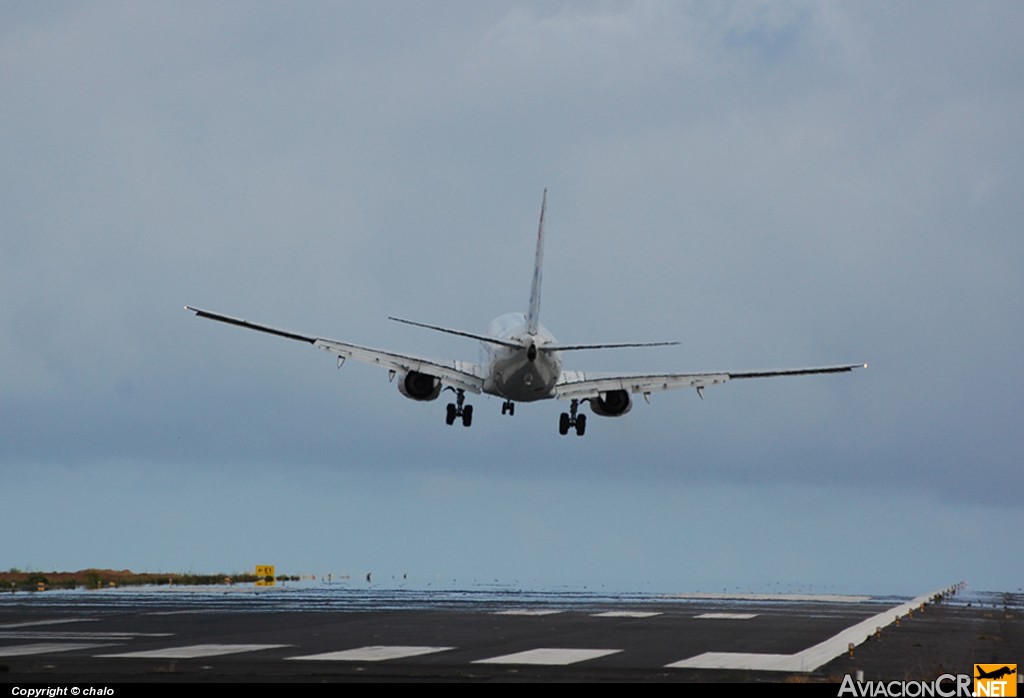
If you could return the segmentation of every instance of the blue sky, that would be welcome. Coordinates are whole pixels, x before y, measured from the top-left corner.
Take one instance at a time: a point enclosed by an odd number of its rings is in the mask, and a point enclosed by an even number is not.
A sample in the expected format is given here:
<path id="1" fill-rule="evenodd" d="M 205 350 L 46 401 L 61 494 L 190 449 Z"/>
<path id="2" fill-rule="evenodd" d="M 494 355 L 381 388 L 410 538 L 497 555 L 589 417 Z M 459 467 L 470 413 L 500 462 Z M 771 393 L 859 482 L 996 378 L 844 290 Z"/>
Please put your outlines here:
<path id="1" fill-rule="evenodd" d="M 238 571 L 266 562 L 292 573 L 410 578 L 415 583 L 577 584 L 666 591 L 791 588 L 919 594 L 964 579 L 980 590 L 1020 588 L 1024 510 L 1020 502 L 1024 267 L 1021 9 L 1017 3 L 365 3 L 6 3 L 0 9 L 0 211 L 0 418 L 0 567 Z M 542 321 L 562 342 L 680 340 L 677 347 L 572 354 L 567 369 L 686 371 L 771 368 L 867 361 L 871 368 L 848 375 L 736 382 L 705 392 L 660 393 L 621 419 L 592 418 L 584 439 L 557 436 L 558 403 L 521 404 L 514 418 L 502 417 L 498 399 L 476 398 L 472 429 L 444 426 L 444 400 L 423 404 L 404 399 L 379 369 L 351 363 L 338 372 L 331 357 L 303 345 L 197 319 L 181 309 L 185 303 L 321 336 L 441 358 L 478 359 L 474 342 L 390 323 L 388 314 L 480 332 L 494 316 L 527 307 L 537 216 L 544 187 L 549 196 Z"/>

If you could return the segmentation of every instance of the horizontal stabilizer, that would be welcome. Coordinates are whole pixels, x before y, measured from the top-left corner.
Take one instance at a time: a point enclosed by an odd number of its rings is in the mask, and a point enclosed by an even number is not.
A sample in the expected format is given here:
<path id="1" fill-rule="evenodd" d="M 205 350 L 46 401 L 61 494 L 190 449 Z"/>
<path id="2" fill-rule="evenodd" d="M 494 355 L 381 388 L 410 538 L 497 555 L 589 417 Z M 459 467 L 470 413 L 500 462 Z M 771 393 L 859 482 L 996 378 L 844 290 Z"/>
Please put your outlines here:
<path id="1" fill-rule="evenodd" d="M 505 346 L 513 348 L 524 348 L 524 344 L 514 342 L 486 335 L 432 325 L 400 318 L 389 316 L 389 320 L 401 323 L 468 338 L 493 344 Z"/>
<path id="2" fill-rule="evenodd" d="M 586 344 L 567 345 L 549 344 L 540 348 L 545 351 L 572 351 L 596 349 L 610 349 L 619 348 L 642 347 L 673 346 L 681 344 L 677 341 L 668 341 L 664 342 L 642 342 L 620 343 Z"/>

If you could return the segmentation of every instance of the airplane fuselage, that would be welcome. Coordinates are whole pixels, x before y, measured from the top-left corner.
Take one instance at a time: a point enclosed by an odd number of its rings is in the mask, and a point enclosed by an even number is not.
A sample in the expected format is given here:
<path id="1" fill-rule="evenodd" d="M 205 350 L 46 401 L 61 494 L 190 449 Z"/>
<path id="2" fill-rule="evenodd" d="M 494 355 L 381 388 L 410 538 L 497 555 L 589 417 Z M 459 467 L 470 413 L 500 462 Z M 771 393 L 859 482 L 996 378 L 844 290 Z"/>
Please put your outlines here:
<path id="1" fill-rule="evenodd" d="M 508 313 L 494 319 L 485 332 L 489 336 L 523 345 L 518 347 L 482 342 L 484 356 L 483 365 L 487 368 L 483 391 L 515 402 L 530 402 L 553 397 L 555 387 L 562 373 L 562 359 L 559 351 L 542 351 L 543 346 L 555 342 L 554 337 L 541 325 L 534 335 L 529 335 L 526 316 L 521 313 Z"/>

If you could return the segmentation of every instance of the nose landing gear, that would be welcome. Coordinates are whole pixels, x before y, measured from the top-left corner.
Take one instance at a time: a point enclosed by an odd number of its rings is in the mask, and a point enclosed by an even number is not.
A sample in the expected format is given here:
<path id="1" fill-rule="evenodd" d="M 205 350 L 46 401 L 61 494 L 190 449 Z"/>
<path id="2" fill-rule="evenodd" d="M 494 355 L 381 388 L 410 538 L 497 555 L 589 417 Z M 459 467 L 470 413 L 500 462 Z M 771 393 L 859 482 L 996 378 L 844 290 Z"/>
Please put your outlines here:
<path id="1" fill-rule="evenodd" d="M 515 403 L 510 400 L 505 400 L 507 401 L 503 402 L 501 410 L 503 415 L 507 414 L 511 416 L 515 415 Z"/>

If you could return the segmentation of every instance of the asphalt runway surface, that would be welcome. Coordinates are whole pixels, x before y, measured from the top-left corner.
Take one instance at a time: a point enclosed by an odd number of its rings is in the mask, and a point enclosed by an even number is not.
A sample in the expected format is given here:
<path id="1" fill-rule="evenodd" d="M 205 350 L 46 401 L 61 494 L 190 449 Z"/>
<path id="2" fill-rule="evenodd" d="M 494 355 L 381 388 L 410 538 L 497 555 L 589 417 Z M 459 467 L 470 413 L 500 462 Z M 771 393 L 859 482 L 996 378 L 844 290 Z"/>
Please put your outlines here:
<path id="1" fill-rule="evenodd" d="M 967 674 L 980 662 L 1024 663 L 1024 594 L 937 591 L 916 598 L 743 596 L 739 598 L 561 591 L 455 590 L 364 589 L 299 583 L 265 590 L 249 587 L 159 588 L 0 593 L 0 682 L 25 684 L 69 681 L 99 683 L 140 682 L 525 681 L 823 681 L 836 683 L 860 670 L 866 679 L 931 680 L 944 673 Z"/>

